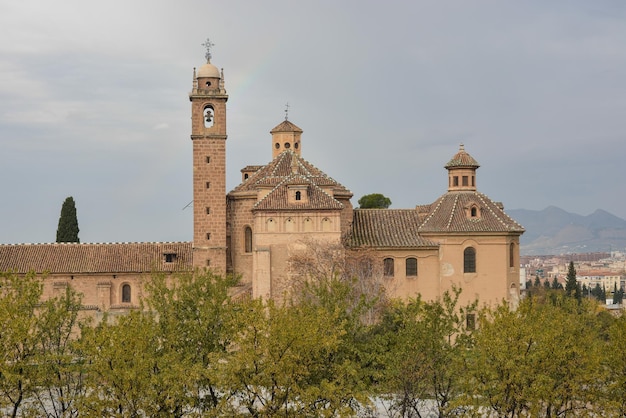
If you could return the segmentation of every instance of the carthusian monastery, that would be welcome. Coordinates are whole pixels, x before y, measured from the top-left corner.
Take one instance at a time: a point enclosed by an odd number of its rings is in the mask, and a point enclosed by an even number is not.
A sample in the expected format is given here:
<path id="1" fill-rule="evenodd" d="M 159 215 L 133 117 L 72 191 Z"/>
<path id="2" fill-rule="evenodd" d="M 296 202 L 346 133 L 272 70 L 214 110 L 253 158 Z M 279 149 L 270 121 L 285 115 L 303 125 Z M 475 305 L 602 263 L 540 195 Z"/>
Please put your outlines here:
<path id="1" fill-rule="evenodd" d="M 271 147 L 271 161 L 264 165 L 249 165 L 241 170 L 241 184 L 226 193 L 227 93 L 222 72 L 208 60 L 194 74 L 189 99 L 191 103 L 191 138 L 193 154 L 193 242 L 0 244 L 0 270 L 24 274 L 33 271 L 44 276 L 44 297 L 50 297 L 70 286 L 83 294 L 84 309 L 99 312 L 122 312 L 138 306 L 145 279 L 155 272 L 173 275 L 199 268 L 240 275 L 241 283 L 235 292 L 261 298 L 280 298 L 291 277 L 289 258 L 304 244 L 339 245 L 351 249 L 367 249 L 379 265 L 384 285 L 390 297 L 414 297 L 420 294 L 426 300 L 435 299 L 454 286 L 462 289 L 462 302 L 477 299 L 485 304 L 506 300 L 515 305 L 519 297 L 519 237 L 525 230 L 503 211 L 503 206 L 478 191 L 477 162 L 462 146 L 445 165 L 449 186 L 435 202 L 408 209 L 354 209 L 350 190 L 306 160 L 302 155 L 303 130 L 286 118 L 271 130 L 267 140 L 268 156 Z"/>

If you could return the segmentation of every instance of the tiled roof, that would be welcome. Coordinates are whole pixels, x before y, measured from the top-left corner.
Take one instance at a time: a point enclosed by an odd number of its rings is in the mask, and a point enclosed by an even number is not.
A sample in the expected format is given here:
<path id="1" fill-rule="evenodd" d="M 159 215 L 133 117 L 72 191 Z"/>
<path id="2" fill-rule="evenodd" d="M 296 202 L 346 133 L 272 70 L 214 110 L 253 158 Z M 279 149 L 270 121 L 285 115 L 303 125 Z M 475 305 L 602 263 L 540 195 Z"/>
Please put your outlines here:
<path id="1" fill-rule="evenodd" d="M 269 193 L 262 199 L 255 204 L 253 208 L 255 210 L 339 210 L 343 209 L 343 205 L 327 193 L 304 176 L 296 174 L 287 177 Z M 307 198 L 301 201 L 291 202 L 288 200 L 289 185 L 295 185 L 306 186 Z"/>
<path id="2" fill-rule="evenodd" d="M 351 231 L 347 237 L 347 245 L 353 247 L 367 246 L 378 247 L 424 247 L 437 246 L 437 244 L 420 236 L 418 231 L 420 223 L 418 211 L 411 209 L 355 209 Z"/>
<path id="3" fill-rule="evenodd" d="M 298 132 L 302 134 L 303 130 L 287 120 L 285 120 L 271 130 L 270 133 L 281 132 Z"/>
<path id="4" fill-rule="evenodd" d="M 524 228 L 507 215 L 502 209 L 502 205 L 494 202 L 484 194 L 473 191 L 453 191 L 445 194 L 432 204 L 430 212 L 424 219 L 419 229 L 420 233 L 431 232 L 458 232 L 462 233 L 469 232 L 524 232 Z M 467 215 L 473 205 L 477 208 L 477 216 L 473 217 Z"/>
<path id="5" fill-rule="evenodd" d="M 461 144 L 459 150 L 446 165 L 445 168 L 462 167 L 479 168 L 479 164 L 472 156 L 465 151 L 463 143 Z"/>
<path id="6" fill-rule="evenodd" d="M 255 192 L 260 188 L 271 188 L 271 192 L 256 204 L 255 209 L 260 210 L 279 209 L 325 209 L 332 210 L 344 208 L 336 198 L 340 197 L 348 199 L 352 197 L 352 193 L 346 188 L 297 154 L 290 150 L 285 150 L 269 163 L 250 175 L 248 179 L 232 190 L 229 194 L 234 195 L 247 192 Z M 288 204 L 287 195 L 288 185 L 308 185 L 309 198 L 308 203 L 294 204 Z M 323 190 L 332 188 L 332 196 Z"/>
<path id="7" fill-rule="evenodd" d="M 192 242 L 157 242 L 155 243 L 61 243 L 39 244 L 18 244 L 0 245 L 0 271 L 13 271 L 17 273 L 25 273 L 32 271 L 39 273 L 47 272 L 54 273 L 134 273 L 160 271 L 187 271 L 192 269 Z M 176 254 L 172 262 L 165 262 L 165 254 Z"/>

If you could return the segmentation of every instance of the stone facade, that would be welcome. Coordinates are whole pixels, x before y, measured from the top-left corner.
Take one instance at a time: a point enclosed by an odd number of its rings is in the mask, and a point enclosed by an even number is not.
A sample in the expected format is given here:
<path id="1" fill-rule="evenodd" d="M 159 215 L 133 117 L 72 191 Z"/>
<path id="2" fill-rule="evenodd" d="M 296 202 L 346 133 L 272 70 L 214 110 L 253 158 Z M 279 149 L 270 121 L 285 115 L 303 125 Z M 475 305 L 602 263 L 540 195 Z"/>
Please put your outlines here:
<path id="1" fill-rule="evenodd" d="M 144 293 L 143 283 L 149 274 L 159 273 L 174 277 L 176 273 L 205 267 L 241 276 L 242 286 L 238 291 L 265 298 L 280 298 L 290 287 L 293 272 L 289 269 L 291 256 L 304 249 L 304 242 L 370 251 L 380 269 L 381 279 L 390 296 L 404 298 L 420 295 L 429 301 L 456 287 L 463 288 L 462 303 L 476 298 L 485 303 L 508 301 L 514 305 L 519 297 L 519 238 L 524 229 L 504 213 L 502 205 L 478 192 L 476 172 L 479 166 L 462 146 L 445 167 L 448 172 L 448 190 L 435 202 L 410 209 L 352 209 L 352 192 L 302 157 L 303 130 L 286 119 L 270 131 L 271 162 L 264 165 L 251 165 L 242 169 L 242 183 L 226 194 L 226 103 L 228 99 L 222 72 L 208 62 L 195 71 L 190 95 L 192 127 L 194 215 L 193 242 L 178 243 L 46 244 L 0 245 L 0 270 L 25 274 L 30 271 L 45 275 L 45 297 L 50 297 L 71 285 L 84 294 L 85 309 L 100 312 L 121 311 L 135 307 Z"/>

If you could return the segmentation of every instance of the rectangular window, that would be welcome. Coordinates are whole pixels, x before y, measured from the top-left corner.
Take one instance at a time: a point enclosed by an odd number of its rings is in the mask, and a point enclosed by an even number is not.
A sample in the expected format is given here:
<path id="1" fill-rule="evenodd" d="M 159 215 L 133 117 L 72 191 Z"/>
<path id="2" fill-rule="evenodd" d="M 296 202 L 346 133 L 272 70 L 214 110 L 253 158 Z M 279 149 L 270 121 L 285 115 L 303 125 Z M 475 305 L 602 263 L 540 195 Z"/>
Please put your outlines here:
<path id="1" fill-rule="evenodd" d="M 210 187 L 211 182 L 210 184 L 210 182 L 206 182 L 206 189 L 209 189 Z"/>
<path id="2" fill-rule="evenodd" d="M 206 163 L 209 164 L 210 162 L 210 156 L 207 156 L 206 159 Z"/>
<path id="3" fill-rule="evenodd" d="M 206 207 L 206 214 L 209 215 L 210 213 L 210 207 Z"/>
<path id="4" fill-rule="evenodd" d="M 469 180 L 468 176 L 462 176 L 462 185 L 464 186 L 468 186 L 469 184 Z"/>
<path id="5" fill-rule="evenodd" d="M 392 258 L 386 258 L 382 261 L 384 262 L 383 268 L 384 266 L 384 276 L 385 276 L 389 277 L 394 276 L 394 259 Z"/>
<path id="6" fill-rule="evenodd" d="M 207 233 L 206 235 L 206 239 L 209 240 L 211 239 L 211 233 Z"/>
<path id="7" fill-rule="evenodd" d="M 166 263 L 170 263 L 175 261 L 176 259 L 176 254 L 174 253 L 165 253 L 164 256 L 164 260 Z"/>
<path id="8" fill-rule="evenodd" d="M 406 275 L 407 277 L 412 276 L 417 276 L 417 259 L 415 258 L 407 258 L 406 261 Z"/>
<path id="9" fill-rule="evenodd" d="M 453 186 L 458 186 L 459 184 L 458 176 L 454 176 L 453 179 Z"/>
<path id="10" fill-rule="evenodd" d="M 474 313 L 468 313 L 466 316 L 466 329 L 469 330 L 475 330 L 476 326 L 476 322 L 475 315 Z"/>
<path id="11" fill-rule="evenodd" d="M 208 259 L 206 261 L 206 266 L 210 266 L 211 265 L 211 261 L 212 260 Z"/>

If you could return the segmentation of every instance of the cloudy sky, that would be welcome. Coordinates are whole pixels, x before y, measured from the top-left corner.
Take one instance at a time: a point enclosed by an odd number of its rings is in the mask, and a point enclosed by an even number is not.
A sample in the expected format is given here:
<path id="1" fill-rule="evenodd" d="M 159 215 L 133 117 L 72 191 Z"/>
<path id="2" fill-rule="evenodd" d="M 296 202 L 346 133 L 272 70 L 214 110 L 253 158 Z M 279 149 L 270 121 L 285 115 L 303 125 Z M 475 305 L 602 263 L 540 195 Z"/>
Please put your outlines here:
<path id="1" fill-rule="evenodd" d="M 0 0 L 0 128 L 2 196 L 0 207 L 0 243 L 54 242 L 62 201 L 72 195 L 77 203 L 81 242 L 186 241 L 192 238 L 192 210 L 184 207 L 192 200 L 189 96 L 193 68 L 204 64 L 204 39 L 214 42 L 212 63 L 224 69 L 228 101 L 227 188 L 236 187 L 242 166 L 267 163 L 271 158 L 270 130 L 284 119 L 285 103 L 289 103 L 289 120 L 303 129 L 303 156 L 354 192 L 353 204 L 364 194 L 379 192 L 391 197 L 393 209 L 430 203 L 447 190 L 446 163 L 462 144 L 479 163 L 478 189 L 511 209 L 543 209 L 551 204 L 585 216 L 600 208 L 626 219 L 626 2 L 621 0 L 423 1 L 322 0 L 318 1 L 109 0 L 100 2 L 79 0 Z"/>

